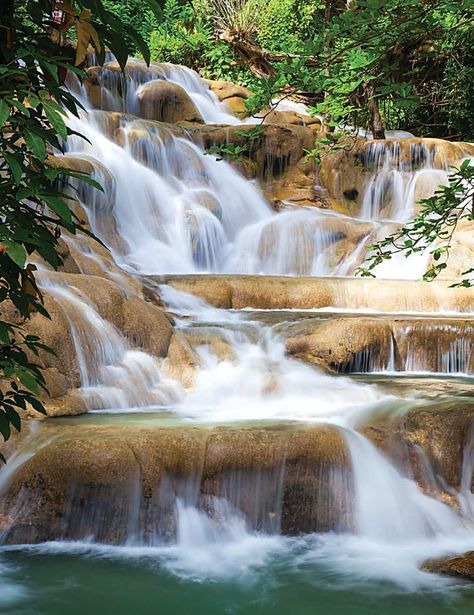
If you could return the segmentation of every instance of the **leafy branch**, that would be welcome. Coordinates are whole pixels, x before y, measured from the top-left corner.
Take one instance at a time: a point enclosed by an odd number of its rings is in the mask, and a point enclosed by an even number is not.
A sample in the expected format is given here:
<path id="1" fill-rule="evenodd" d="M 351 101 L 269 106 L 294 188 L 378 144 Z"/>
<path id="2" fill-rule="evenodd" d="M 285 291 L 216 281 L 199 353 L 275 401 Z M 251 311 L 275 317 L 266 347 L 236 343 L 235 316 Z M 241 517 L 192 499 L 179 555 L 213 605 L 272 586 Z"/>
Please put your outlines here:
<path id="1" fill-rule="evenodd" d="M 424 281 L 432 281 L 446 268 L 454 233 L 461 220 L 474 221 L 474 167 L 471 160 L 467 159 L 449 175 L 449 184 L 439 186 L 434 195 L 419 202 L 421 209 L 414 219 L 402 228 L 381 241 L 369 247 L 368 265 L 358 269 L 356 273 L 364 277 L 375 277 L 373 270 L 384 261 L 391 259 L 394 254 L 404 254 L 406 258 L 415 253 L 419 253 L 429 250 L 434 261 L 423 275 Z M 468 287 L 474 285 L 474 279 L 471 275 L 474 271 L 474 267 L 462 272 L 463 279 L 451 286 Z"/>
<path id="2" fill-rule="evenodd" d="M 88 175 L 65 168 L 54 168 L 49 162 L 50 156 L 63 151 L 63 145 L 70 134 L 77 134 L 67 126 L 66 113 L 78 116 L 81 105 L 65 87 L 67 72 L 74 72 L 81 78 L 85 75 L 80 65 L 85 61 L 88 45 L 92 43 L 100 60 L 105 58 L 105 47 L 109 47 L 123 67 L 128 57 L 127 36 L 147 56 L 148 51 L 143 39 L 128 31 L 126 37 L 119 20 L 106 9 L 100 0 L 26 0 L 19 2 L 4 0 L 0 8 L 0 218 L 2 222 L 0 226 L 0 432 L 6 441 L 14 428 L 19 431 L 21 427 L 20 413 L 30 407 L 41 413 L 46 413 L 39 396 L 47 392 L 44 376 L 38 364 L 41 352 L 50 352 L 38 337 L 23 334 L 22 326 L 34 311 L 48 317 L 34 274 L 36 268 L 30 260 L 39 257 L 56 270 L 62 263 L 57 248 L 61 233 L 89 232 L 82 228 L 70 206 L 74 199 L 71 177 L 100 188 Z M 71 28 L 75 28 L 76 48 L 63 39 Z M 156 0 L 146 0 L 149 6 L 158 10 Z"/>

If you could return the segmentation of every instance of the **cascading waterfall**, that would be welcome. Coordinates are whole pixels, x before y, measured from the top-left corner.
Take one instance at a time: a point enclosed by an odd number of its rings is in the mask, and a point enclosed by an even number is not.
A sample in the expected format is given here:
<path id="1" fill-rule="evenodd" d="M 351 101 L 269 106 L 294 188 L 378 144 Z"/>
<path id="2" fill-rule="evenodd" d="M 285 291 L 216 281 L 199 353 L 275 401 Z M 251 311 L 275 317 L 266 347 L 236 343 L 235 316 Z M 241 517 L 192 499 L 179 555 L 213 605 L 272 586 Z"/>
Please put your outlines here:
<path id="1" fill-rule="evenodd" d="M 335 259 L 336 243 L 342 235 L 337 228 L 348 221 L 347 217 L 320 211 L 314 208 L 289 209 L 281 214 L 274 213 L 257 188 L 232 169 L 228 163 L 203 154 L 201 149 L 186 138 L 175 136 L 169 128 L 164 127 L 158 132 L 147 129 L 146 122 L 120 118 L 120 132 L 124 147 L 120 147 L 107 139 L 108 119 L 104 112 L 89 112 L 88 122 L 73 123 L 78 131 L 88 137 L 90 144 L 79 138 L 69 138 L 67 153 L 82 156 L 86 155 L 98 161 L 96 179 L 109 187 L 104 194 L 87 186 L 81 186 L 81 199 L 86 205 L 94 231 L 111 249 L 122 268 L 146 274 L 212 272 L 306 275 L 348 275 L 357 266 L 357 254 L 364 248 L 363 240 L 354 254 L 349 244 L 344 254 Z"/>
<path id="2" fill-rule="evenodd" d="M 86 123 L 71 121 L 78 132 L 85 134 L 93 146 L 73 137 L 68 142 L 69 154 L 92 156 L 106 172 L 113 185 L 114 197 L 107 201 L 86 187 L 83 197 L 86 206 L 102 212 L 102 218 L 112 216 L 124 251 L 120 264 L 145 273 L 171 273 L 213 272 L 294 275 L 353 275 L 371 239 L 388 234 L 385 223 L 380 226 L 380 220 L 403 223 L 414 215 L 415 201 L 438 185 L 446 183 L 449 162 L 438 156 L 423 143 L 410 143 L 408 155 L 396 140 L 368 143 L 362 157 L 364 166 L 373 173 L 366 185 L 359 219 L 373 222 L 354 242 L 345 240 L 348 227 L 356 225 L 358 220 L 331 212 L 327 216 L 311 207 L 287 208 L 276 214 L 254 186 L 239 175 L 224 161 L 216 162 L 213 156 L 203 156 L 202 150 L 187 138 L 185 130 L 178 136 L 164 125 L 123 116 L 119 120 L 119 128 L 110 131 L 108 114 L 90 110 Z M 141 87 L 154 80 L 166 80 L 182 86 L 198 106 L 205 104 L 207 111 L 200 110 L 207 123 L 237 124 L 239 120 L 225 111 L 206 83 L 188 68 L 165 64 L 153 65 L 146 71 L 143 63 L 132 61 L 123 75 L 112 62 L 99 70 L 99 82 L 104 92 L 115 101 L 111 108 L 107 101 L 102 104 L 102 109 L 138 114 L 137 97 Z M 427 267 L 429 255 L 427 251 L 407 258 L 398 255 L 378 266 L 377 272 L 382 278 L 419 279 Z M 116 251 L 117 237 L 108 236 L 96 221 L 94 230 Z M 328 230 L 327 217 L 336 218 L 338 223 Z M 87 92 L 76 84 L 81 99 L 87 101 Z M 128 205 L 132 200 L 136 205 L 131 212 Z M 111 141 L 116 140 L 122 147 L 113 147 Z M 144 258 L 144 254 L 153 255 L 153 260 Z M 141 190 L 135 189 L 139 185 L 147 186 Z"/>
<path id="3" fill-rule="evenodd" d="M 81 376 L 81 394 L 89 410 L 112 410 L 129 411 L 138 408 L 155 408 L 170 404 L 182 395 L 178 383 L 166 380 L 163 376 L 157 359 L 143 351 L 130 348 L 124 337 L 112 324 L 101 317 L 92 303 L 79 289 L 50 277 L 44 272 L 40 277 L 40 288 L 59 304 L 68 320 Z"/>
<path id="4" fill-rule="evenodd" d="M 134 348 L 79 289 L 41 271 L 40 288 L 58 303 L 69 323 L 81 377 L 81 390 L 89 409 L 114 411 L 164 410 L 187 426 L 260 422 L 327 426 L 342 437 L 350 459 L 350 469 L 334 466 L 317 477 L 332 505 L 351 518 L 328 526 L 335 533 L 294 539 L 281 537 L 286 475 L 293 471 L 303 483 L 314 471 L 314 467 L 290 467 L 284 450 L 278 462 L 261 471 L 229 470 L 221 482 L 213 478 L 203 491 L 203 458 L 198 458 L 188 476 L 181 470 L 164 472 L 155 490 L 144 491 L 144 478 L 137 469 L 124 489 L 107 495 L 103 508 L 94 508 L 99 494 L 87 488 L 69 494 L 69 521 L 53 543 L 37 549 L 74 549 L 109 554 L 110 525 L 126 523 L 114 537 L 118 550 L 140 557 L 157 557 L 175 574 L 196 579 L 232 575 L 265 562 L 269 553 L 304 548 L 303 564 L 321 553 L 341 569 L 372 559 L 370 574 L 409 586 L 416 570 L 422 585 L 426 575 L 416 569 L 426 557 L 474 548 L 472 484 L 474 435 L 465 446 L 460 490 L 452 494 L 461 503 L 459 512 L 442 501 L 439 494 L 426 495 L 407 470 L 398 468 L 358 430 L 373 421 L 398 418 L 410 405 L 376 386 L 327 373 L 288 357 L 275 328 L 234 312 L 213 308 L 201 300 L 162 284 L 159 292 L 168 310 L 177 316 L 174 337 L 184 340 L 194 380 L 189 392 L 173 377 L 169 358 L 163 361 Z M 101 73 L 103 108 L 122 114 L 111 118 L 106 111 L 91 110 L 80 120 L 70 119 L 71 125 L 90 142 L 72 136 L 67 143 L 68 155 L 86 158 L 95 164 L 95 178 L 105 186 L 104 194 L 79 184 L 79 197 L 86 210 L 92 230 L 105 242 L 122 271 L 142 275 L 197 272 L 351 276 L 379 219 L 404 222 L 412 215 L 419 182 L 446 182 L 446 169 L 435 168 L 431 153 L 423 145 L 411 147 L 410 160 L 403 160 L 398 142 L 374 143 L 367 149 L 364 164 L 374 172 L 367 185 L 360 218 L 371 221 L 350 245 L 344 245 L 346 225 L 355 221 L 344 214 L 288 205 L 276 214 L 256 187 L 227 164 L 207 155 L 180 130 L 124 115 L 137 113 L 139 89 L 151 80 L 166 80 L 184 87 L 206 122 L 239 124 L 192 70 L 163 64 L 146 73 L 133 62 L 124 75 L 105 66 Z M 442 341 L 436 370 L 448 373 L 469 373 L 472 363 L 472 342 L 449 331 L 448 341 Z M 346 371 L 424 371 L 426 366 L 408 343 L 402 370 L 398 370 L 394 335 L 386 358 L 378 367 L 369 353 L 358 355 Z M 6 491 L 13 473 L 32 457 L 29 442 L 0 481 L 0 490 Z M 127 278 L 114 270 L 107 271 L 127 293 Z M 10 516 L 12 533 L 15 529 L 15 516 L 1 508 L 0 515 Z M 117 513 L 110 524 L 107 515 L 111 501 Z M 96 265 L 108 270 L 102 259 L 90 254 Z M 76 250 L 83 250 L 79 240 L 67 239 Z M 400 566 L 393 565 L 392 557 L 400 557 Z M 82 507 L 82 515 L 74 515 L 75 507 Z M 20 505 L 27 506 L 28 491 Z"/>
<path id="5" fill-rule="evenodd" d="M 473 356 L 474 330 L 469 321 L 458 319 L 458 321 L 444 322 L 439 317 L 438 321 L 419 320 L 409 324 L 389 321 L 390 334 L 387 339 L 374 347 L 367 348 L 354 354 L 348 362 L 339 366 L 339 371 L 347 373 L 366 373 L 377 372 L 381 373 L 442 374 L 468 375 L 473 373 L 474 367 Z"/>
<path id="6" fill-rule="evenodd" d="M 433 152 L 423 143 L 410 143 L 409 159 L 405 160 L 402 155 L 400 144 L 396 141 L 387 142 L 376 142 L 368 144 L 364 151 L 363 161 L 366 167 L 372 170 L 373 174 L 366 187 L 360 216 L 364 219 L 377 220 L 385 218 L 399 222 L 405 222 L 413 217 L 416 198 L 417 185 L 425 182 L 435 186 L 447 183 L 448 174 L 447 165 L 440 168 L 435 168 L 433 162 Z"/>
<path id="7" fill-rule="evenodd" d="M 240 124 L 243 122 L 232 114 L 225 103 L 220 103 L 217 97 L 203 80 L 192 70 L 184 66 L 163 63 L 158 65 L 154 64 L 145 70 L 144 63 L 137 61 L 129 61 L 124 73 L 117 69 L 118 65 L 115 60 L 111 59 L 99 69 L 102 89 L 101 94 L 101 108 L 107 111 L 121 112 L 138 115 L 139 106 L 138 97 L 141 87 L 153 80 L 170 82 L 182 87 L 190 97 L 206 123 L 225 124 Z M 69 78 L 69 87 L 76 92 L 86 108 L 92 108 L 86 92 L 77 79 L 72 74 Z"/>
<path id="8" fill-rule="evenodd" d="M 464 460 L 462 485 L 459 496 L 463 503 L 461 515 L 440 500 L 423 493 L 411 476 L 404 475 L 356 429 L 371 417 L 390 416 L 394 411 L 390 398 L 383 398 L 377 389 L 357 384 L 345 378 L 334 379 L 286 357 L 281 343 L 270 330 L 259 327 L 257 341 L 245 336 L 246 322 L 237 327 L 236 315 L 213 309 L 202 301 L 170 288 L 162 287 L 162 294 L 172 312 L 186 316 L 193 314 L 193 320 L 183 320 L 181 326 L 187 329 L 218 315 L 221 328 L 227 322 L 229 326 L 227 340 L 231 342 L 235 358 L 222 361 L 209 358 L 200 371 L 195 390 L 172 410 L 201 421 L 229 421 L 264 418 L 315 421 L 339 426 L 351 454 L 354 488 L 355 536 L 360 539 L 359 549 L 363 552 L 365 540 L 375 544 L 383 551 L 393 545 L 404 550 L 403 560 L 419 563 L 430 554 L 442 554 L 463 545 L 474 545 L 473 522 L 470 500 L 470 487 L 472 476 L 472 441 L 467 444 Z M 389 577 L 399 575 L 401 570 L 391 571 L 387 566 L 383 569 Z"/>

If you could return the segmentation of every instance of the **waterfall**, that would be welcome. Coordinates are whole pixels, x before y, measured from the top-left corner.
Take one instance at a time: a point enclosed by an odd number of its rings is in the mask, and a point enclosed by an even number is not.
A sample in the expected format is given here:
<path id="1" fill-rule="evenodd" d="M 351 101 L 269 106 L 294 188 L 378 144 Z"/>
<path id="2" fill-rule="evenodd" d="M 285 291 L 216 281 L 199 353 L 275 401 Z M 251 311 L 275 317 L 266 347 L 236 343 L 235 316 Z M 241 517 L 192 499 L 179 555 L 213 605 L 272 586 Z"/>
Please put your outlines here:
<path id="1" fill-rule="evenodd" d="M 378 220 L 384 218 L 400 222 L 405 222 L 415 214 L 414 208 L 416 200 L 417 185 L 424 182 L 434 186 L 447 183 L 448 173 L 447 167 L 439 169 L 433 167 L 433 154 L 424 143 L 411 143 L 408 159 L 404 159 L 399 142 L 390 140 L 387 142 L 377 142 L 369 143 L 364 150 L 363 163 L 373 173 L 366 186 L 362 204 L 361 215 L 362 219 Z"/>
<path id="2" fill-rule="evenodd" d="M 124 337 L 112 324 L 101 317 L 92 303 L 79 289 L 63 281 L 59 282 L 43 273 L 39 286 L 60 305 L 68 321 L 79 367 L 81 380 L 81 393 L 87 407 L 91 410 L 102 409 L 126 411 L 138 408 L 157 408 L 170 403 L 180 396 L 180 386 L 163 378 L 159 364 L 156 358 L 142 351 L 130 348 Z"/>
<path id="3" fill-rule="evenodd" d="M 101 108 L 105 110 L 139 115 L 139 94 L 144 85 L 156 80 L 168 82 L 181 86 L 190 97 L 206 123 L 225 124 L 239 124 L 243 122 L 232 114 L 225 103 L 221 103 L 205 81 L 198 76 L 194 71 L 184 66 L 163 63 L 159 64 L 152 63 L 148 68 L 143 62 L 135 60 L 129 60 L 123 74 L 118 68 L 118 63 L 112 59 L 107 62 L 97 71 L 101 86 Z M 75 92 L 88 109 L 92 109 L 93 105 L 88 96 L 87 90 L 83 87 L 75 77 L 71 75 L 68 82 L 69 87 Z"/>
<path id="4" fill-rule="evenodd" d="M 354 473 L 357 530 L 358 534 L 376 541 L 393 543 L 408 542 L 413 540 L 434 539 L 439 536 L 451 536 L 464 533 L 469 536 L 469 526 L 465 529 L 457 514 L 445 504 L 431 497 L 424 495 L 413 480 L 402 476 L 376 449 L 368 440 L 356 432 L 350 431 L 346 435 L 351 454 Z"/>
<path id="5" fill-rule="evenodd" d="M 248 181 L 229 163 L 207 154 L 193 141 L 192 128 L 139 118 L 141 95 L 151 82 L 168 82 L 182 87 L 206 123 L 241 124 L 193 70 L 164 64 L 149 67 L 133 60 L 122 75 L 112 58 L 105 66 L 88 69 L 100 91 L 100 110 L 91 90 L 70 78 L 72 86 L 89 111 L 79 119 L 69 118 L 70 127 L 87 138 L 69 137 L 66 155 L 93 163 L 93 177 L 105 187 L 102 193 L 78 181 L 74 187 L 91 229 L 111 251 L 110 261 L 93 250 L 85 239 L 65 237 L 71 253 L 81 254 L 78 277 L 99 270 L 125 301 L 136 288 L 176 317 L 167 354 L 147 352 L 113 324 L 71 276 L 40 270 L 39 287 L 59 308 L 68 325 L 80 376 L 79 390 L 89 411 L 83 440 L 76 423 L 54 425 L 34 450 L 27 439 L 0 474 L 2 539 L 6 543 L 39 543 L 38 552 L 74 552 L 156 559 L 173 574 L 195 580 L 235 577 L 266 563 L 270 554 L 291 553 L 298 565 L 324 555 L 340 573 L 370 564 L 361 574 L 415 586 L 427 576 L 418 569 L 426 558 L 474 547 L 472 492 L 474 430 L 465 445 L 459 486 L 428 490 L 368 437 L 366 428 L 385 426 L 416 406 L 412 390 L 407 397 L 346 373 L 351 372 L 472 374 L 472 326 L 461 320 L 412 320 L 406 315 L 387 321 L 386 336 L 340 365 L 341 374 L 332 374 L 332 358 L 326 370 L 289 357 L 276 309 L 263 314 L 213 307 L 201 299 L 164 284 L 161 275 L 198 273 L 352 277 L 370 243 L 392 222 L 403 223 L 415 214 L 415 203 L 424 188 L 446 182 L 447 166 L 437 164 L 432 150 L 421 142 L 404 149 L 397 140 L 368 143 L 362 159 L 368 178 L 359 216 L 285 202 L 275 212 L 256 182 Z M 385 309 L 411 310 L 427 304 L 432 312 L 444 304 L 435 285 L 421 298 L 393 284 L 387 304 L 382 289 L 359 286 L 355 303 L 342 280 L 317 280 L 327 283 L 313 291 L 325 319 L 338 310 L 351 319 L 355 310 L 373 310 L 372 300 Z M 428 261 L 426 254 L 402 267 L 396 259 L 381 268 L 387 277 L 418 277 Z M 215 276 L 214 286 L 232 306 L 253 307 L 237 284 L 225 287 L 226 276 Z M 283 312 L 300 289 L 274 285 L 275 300 Z M 440 484 L 426 454 L 413 446 L 430 487 Z M 48 484 L 48 471 L 59 457 L 63 465 Z M 459 510 L 441 500 L 447 496 L 459 503 Z M 300 324 L 296 308 L 287 318 Z M 260 300 L 259 282 L 251 292 Z M 308 313 L 316 305 L 308 294 Z M 458 310 L 469 310 L 467 299 Z"/>

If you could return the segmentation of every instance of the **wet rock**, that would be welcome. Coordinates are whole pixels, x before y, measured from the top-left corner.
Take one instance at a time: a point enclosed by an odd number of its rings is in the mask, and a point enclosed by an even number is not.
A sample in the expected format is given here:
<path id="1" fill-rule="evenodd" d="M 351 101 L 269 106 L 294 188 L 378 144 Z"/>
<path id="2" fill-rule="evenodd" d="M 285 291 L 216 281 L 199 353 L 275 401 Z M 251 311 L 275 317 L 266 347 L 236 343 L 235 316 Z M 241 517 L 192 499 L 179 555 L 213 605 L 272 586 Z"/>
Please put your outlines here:
<path id="1" fill-rule="evenodd" d="M 223 101 L 230 109 L 233 113 L 239 117 L 244 118 L 248 116 L 248 111 L 243 98 L 236 96 L 227 98 Z"/>
<path id="2" fill-rule="evenodd" d="M 289 354 L 301 360 L 318 365 L 322 363 L 329 367 L 345 371 L 345 365 L 348 371 L 362 371 L 364 361 L 371 361 L 372 365 L 376 365 L 379 361 L 383 364 L 388 359 L 392 335 L 390 325 L 381 321 L 361 318 L 353 319 L 342 318 L 322 321 L 311 321 L 297 327 L 294 335 L 287 334 L 286 347 Z"/>
<path id="3" fill-rule="evenodd" d="M 160 284 L 164 282 L 178 289 L 200 297 L 215 307 L 240 309 L 247 307 L 268 309 L 297 308 L 304 309 L 328 307 L 343 308 L 368 308 L 373 310 L 397 312 L 402 311 L 420 311 L 429 312 L 446 311 L 471 312 L 474 304 L 474 288 L 450 288 L 447 282 L 438 281 L 429 283 L 407 280 L 340 279 L 330 278 L 270 276 L 266 277 L 246 275 L 175 275 L 155 277 Z"/>
<path id="4" fill-rule="evenodd" d="M 252 92 L 246 88 L 224 80 L 219 80 L 215 81 L 211 80 L 207 80 L 207 82 L 220 101 L 227 101 L 231 98 L 239 98 L 243 100 L 250 98 L 252 96 Z"/>
<path id="5" fill-rule="evenodd" d="M 450 242 L 449 257 L 446 262 L 447 267 L 440 272 L 439 279 L 452 280 L 458 282 L 463 278 L 464 272 L 470 270 L 474 262 L 474 222 L 466 219 L 457 221 L 459 222 L 453 232 Z M 435 262 L 431 256 L 430 265 L 439 264 L 440 261 Z M 445 241 L 438 241 L 436 245 L 445 245 Z"/>
<path id="6" fill-rule="evenodd" d="M 426 571 L 441 574 L 458 577 L 469 580 L 474 581 L 474 551 L 470 551 L 460 555 L 451 557 L 432 560 L 428 560 L 422 564 L 422 569 Z"/>
<path id="7" fill-rule="evenodd" d="M 127 425 L 87 425 L 57 426 L 48 422 L 35 440 L 37 449 L 33 456 L 25 458 L 4 489 L 0 507 L 0 528 L 5 542 L 39 542 L 44 540 L 93 538 L 108 543 L 123 543 L 133 535 L 137 540 L 160 537 L 174 539 L 176 498 L 180 497 L 189 503 L 208 507 L 212 498 L 223 497 L 246 514 L 252 527 L 281 529 L 284 533 L 297 533 L 301 531 L 324 531 L 348 526 L 350 522 L 350 472 L 344 440 L 338 431 L 326 426 L 304 427 L 275 426 L 271 427 L 161 428 Z"/>
<path id="8" fill-rule="evenodd" d="M 169 317 L 160 308 L 138 296 L 130 296 L 124 300 L 122 308 L 122 320 L 120 328 L 123 333 L 133 347 L 141 348 L 153 355 L 159 357 L 166 357 L 172 334 L 173 327 Z"/>
<path id="9" fill-rule="evenodd" d="M 269 125 L 263 127 L 263 131 L 260 137 L 250 143 L 250 147 L 243 152 L 243 156 L 253 162 L 258 177 L 266 180 L 279 177 L 304 157 L 304 148 L 313 146 L 314 136 L 309 127 L 294 125 Z M 209 125 L 197 126 L 188 125 L 186 128 L 191 138 L 205 149 L 215 146 L 223 146 L 231 143 L 237 146 L 248 146 L 248 138 L 241 132 L 253 130 L 253 126 L 246 125 L 238 126 L 215 126 Z"/>
<path id="10" fill-rule="evenodd" d="M 263 111 L 256 116 L 263 118 L 263 124 L 288 125 L 308 126 L 317 131 L 321 130 L 321 121 L 320 119 L 301 114 L 294 111 L 280 111 L 278 109 L 270 111 Z"/>
<path id="11" fill-rule="evenodd" d="M 170 82 L 155 80 L 144 84 L 137 93 L 140 109 L 140 116 L 145 119 L 155 120 L 159 121 L 172 123 L 183 122 L 202 122 L 203 120 L 199 112 L 190 97 L 182 87 L 174 83 Z"/>
<path id="12" fill-rule="evenodd" d="M 289 326 L 284 332 L 287 342 L 287 349 L 290 354 L 307 362 L 319 364 L 323 362 L 326 366 L 344 372 L 370 372 L 385 369 L 402 372 L 407 371 L 457 373 L 471 373 L 474 342 L 474 328 L 468 319 L 414 318 L 379 317 L 373 318 L 364 317 L 356 318 L 307 319 Z"/>
<path id="13" fill-rule="evenodd" d="M 204 367 L 204 362 L 198 351 L 200 347 L 205 348 L 206 352 L 216 357 L 217 361 L 232 360 L 235 356 L 234 349 L 221 331 L 210 329 L 200 328 L 181 331 L 177 330 L 174 331 L 170 342 L 167 356 L 164 366 L 167 376 L 179 380 L 187 391 L 193 387 L 199 369 Z"/>
<path id="14" fill-rule="evenodd" d="M 373 173 L 387 162 L 395 169 L 408 172 L 412 172 L 428 167 L 434 169 L 431 176 L 422 174 L 418 177 L 414 191 L 415 200 L 431 196 L 434 192 L 436 185 L 444 180 L 442 171 L 447 171 L 450 165 L 457 165 L 467 156 L 472 156 L 473 146 L 466 143 L 458 143 L 437 139 L 424 138 L 388 139 L 382 142 L 349 137 L 341 142 L 347 146 L 335 152 L 331 151 L 323 155 L 319 171 L 319 182 L 327 190 L 329 197 L 342 202 L 352 215 L 359 216 L 367 184 Z"/>
<path id="15" fill-rule="evenodd" d="M 54 354 L 44 352 L 38 357 L 33 357 L 35 362 L 43 370 L 49 394 L 42 397 L 50 416 L 74 415 L 83 413 L 86 408 L 78 390 L 81 385 L 81 378 L 75 342 L 72 332 L 77 336 L 82 329 L 87 329 L 87 323 L 81 309 L 70 301 L 62 306 L 55 300 L 55 289 L 59 290 L 63 288 L 67 292 L 82 298 L 86 297 L 88 304 L 93 306 L 99 315 L 118 329 L 129 343 L 130 347 L 144 350 L 156 357 L 163 357 L 167 355 L 173 329 L 172 321 L 162 308 L 144 299 L 139 288 L 132 283 L 122 285 L 105 277 L 106 272 L 102 267 L 102 277 L 83 273 L 49 272 L 39 272 L 39 281 L 43 280 L 45 307 L 50 315 L 50 320 L 36 312 L 24 324 L 25 333 L 39 336 L 42 342 L 54 351 Z M 87 348 L 94 343 L 92 330 L 84 341 Z M 11 310 L 10 320 L 15 319 L 15 311 Z M 67 251 L 67 244 L 61 244 L 61 249 Z"/>
<path id="16" fill-rule="evenodd" d="M 441 477 L 444 483 L 458 490 L 461 484 L 462 470 L 465 452 L 472 436 L 474 423 L 474 404 L 460 401 L 439 403 L 438 407 L 434 407 L 412 411 L 401 422 L 400 429 L 403 439 L 415 452 L 416 447 L 422 450 L 435 477 Z M 420 480 L 423 469 L 420 465 L 420 459 L 413 455 L 413 467 L 419 471 Z M 470 488 L 474 489 L 474 476 L 472 476 Z"/>

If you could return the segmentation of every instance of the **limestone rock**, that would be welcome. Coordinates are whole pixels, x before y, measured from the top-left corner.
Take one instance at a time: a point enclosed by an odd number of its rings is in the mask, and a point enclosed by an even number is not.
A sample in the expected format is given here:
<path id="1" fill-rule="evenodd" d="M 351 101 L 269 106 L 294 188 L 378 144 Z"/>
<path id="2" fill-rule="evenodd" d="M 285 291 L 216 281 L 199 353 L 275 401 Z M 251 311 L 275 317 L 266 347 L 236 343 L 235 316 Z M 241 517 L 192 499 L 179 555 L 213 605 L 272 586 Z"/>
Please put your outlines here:
<path id="1" fill-rule="evenodd" d="M 383 161 L 384 155 L 381 151 L 394 156 L 397 167 L 407 171 L 414 171 L 427 166 L 434 169 L 433 173 L 441 178 L 440 170 L 447 170 L 449 166 L 459 164 L 474 148 L 471 144 L 451 142 L 440 139 L 423 138 L 387 139 L 383 141 L 373 141 L 352 137 L 348 137 L 340 143 L 347 147 L 323 154 L 319 171 L 319 182 L 327 190 L 329 197 L 342 202 L 353 215 L 359 215 L 366 186 L 371 176 Z M 430 190 L 422 175 L 418 179 L 414 194 L 418 198 L 426 198 L 434 193 L 432 177 Z"/>
<path id="2" fill-rule="evenodd" d="M 245 99 L 238 96 L 234 96 L 232 97 L 226 98 L 223 102 L 228 106 L 233 113 L 239 117 L 248 117 L 248 112 L 247 108 L 244 102 Z"/>
<path id="3" fill-rule="evenodd" d="M 438 279 L 454 280 L 458 283 L 462 278 L 464 273 L 473 267 L 474 263 L 474 222 L 464 219 L 459 221 L 457 226 L 452 235 L 446 269 L 442 270 Z M 444 245 L 445 242 L 438 241 L 438 245 Z M 432 258 L 430 264 L 440 264 L 435 262 Z"/>
<path id="4" fill-rule="evenodd" d="M 400 281 L 379 279 L 375 281 L 370 279 L 351 278 L 341 279 L 329 278 L 272 276 L 268 277 L 245 275 L 186 275 L 176 276 L 170 275 L 157 277 L 156 281 L 169 284 L 175 288 L 198 296 L 216 307 L 240 309 L 246 307 L 270 309 L 295 308 L 303 309 L 328 307 L 343 308 L 370 308 L 374 310 L 395 312 L 406 311 L 416 311 L 435 312 L 441 308 L 446 311 L 470 312 L 474 303 L 474 288 L 450 288 L 449 283 L 438 281 L 429 283 L 407 280 Z"/>
<path id="5" fill-rule="evenodd" d="M 432 560 L 428 560 L 423 564 L 422 569 L 430 572 L 458 577 L 469 580 L 474 581 L 474 551 L 470 551 L 460 555 Z"/>
<path id="6" fill-rule="evenodd" d="M 235 84 L 231 82 L 222 80 L 215 81 L 211 80 L 207 80 L 211 89 L 216 95 L 220 101 L 227 101 L 231 98 L 239 98 L 244 100 L 250 98 L 252 92 L 246 88 Z"/>
<path id="7" fill-rule="evenodd" d="M 310 322 L 301 327 L 299 332 L 286 340 L 286 346 L 290 355 L 310 363 L 318 364 L 322 363 L 330 367 L 340 368 L 349 363 L 356 362 L 358 356 L 372 354 L 372 361 L 377 361 L 379 352 L 383 358 L 387 357 L 391 339 L 391 330 L 388 324 L 381 321 L 359 318 L 342 318 L 322 321 Z"/>
<path id="8" fill-rule="evenodd" d="M 315 130 L 321 130 L 321 121 L 320 119 L 298 113 L 294 111 L 281 111 L 277 109 L 270 111 L 262 111 L 256 116 L 263 118 L 263 124 L 290 125 L 308 126 Z"/>
<path id="9" fill-rule="evenodd" d="M 151 540 L 157 536 L 172 540 L 175 532 L 175 506 L 177 497 L 195 493 L 195 502 L 211 514 L 215 497 L 223 497 L 244 512 L 255 529 L 281 528 L 284 533 L 347 529 L 351 522 L 351 481 L 350 464 L 344 441 L 339 431 L 325 426 L 299 427 L 283 426 L 246 428 L 236 427 L 196 428 L 189 427 L 161 428 L 140 426 L 75 424 L 58 426 L 48 420 L 36 440 L 37 452 L 19 467 L 5 486 L 0 505 L 0 528 L 7 543 L 30 543 L 59 539 L 80 540 L 91 536 L 98 541 L 123 545 L 131 535 Z"/>
<path id="10" fill-rule="evenodd" d="M 144 84 L 138 91 L 138 98 L 140 109 L 140 116 L 145 119 L 155 120 L 172 123 L 183 122 L 203 122 L 202 118 L 190 97 L 182 87 L 177 84 L 170 82 L 158 80 L 154 80 Z"/>

